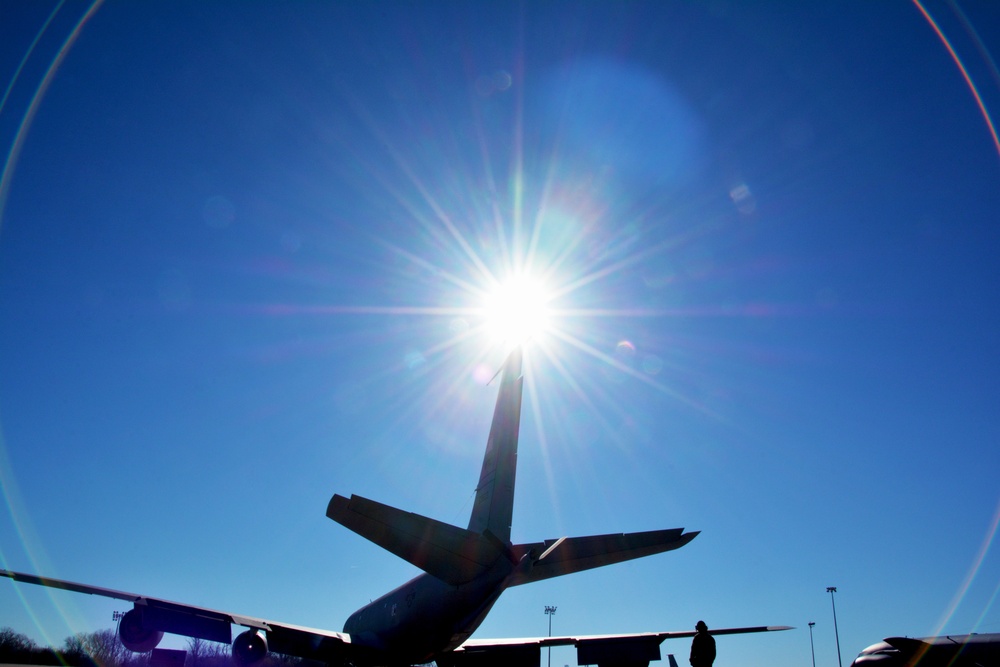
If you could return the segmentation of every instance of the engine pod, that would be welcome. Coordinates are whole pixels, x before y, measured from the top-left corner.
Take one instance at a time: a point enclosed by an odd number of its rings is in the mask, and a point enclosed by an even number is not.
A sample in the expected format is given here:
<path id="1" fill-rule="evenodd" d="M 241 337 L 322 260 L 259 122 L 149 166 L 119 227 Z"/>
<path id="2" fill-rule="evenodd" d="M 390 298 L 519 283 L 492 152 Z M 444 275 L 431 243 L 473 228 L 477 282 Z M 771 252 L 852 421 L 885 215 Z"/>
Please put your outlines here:
<path id="1" fill-rule="evenodd" d="M 268 644 L 265 636 L 255 630 L 249 630 L 242 633 L 234 640 L 232 648 L 232 655 L 236 663 L 244 667 L 249 667 L 263 660 L 268 655 Z"/>
<path id="2" fill-rule="evenodd" d="M 130 651 L 141 653 L 152 651 L 159 644 L 163 637 L 164 632 L 153 629 L 147 629 L 143 622 L 142 610 L 134 607 L 121 618 L 118 631 L 121 642 Z"/>

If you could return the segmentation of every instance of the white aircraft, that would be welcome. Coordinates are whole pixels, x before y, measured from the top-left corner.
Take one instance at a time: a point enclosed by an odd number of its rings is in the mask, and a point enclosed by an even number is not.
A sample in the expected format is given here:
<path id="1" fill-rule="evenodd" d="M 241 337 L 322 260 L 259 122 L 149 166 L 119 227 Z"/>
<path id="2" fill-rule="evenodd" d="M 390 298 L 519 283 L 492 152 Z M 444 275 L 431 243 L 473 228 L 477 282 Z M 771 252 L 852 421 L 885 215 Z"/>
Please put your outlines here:
<path id="1" fill-rule="evenodd" d="M 919 638 L 899 637 L 889 637 L 862 650 L 850 667 L 904 667 L 916 665 L 923 667 L 994 667 L 1000 664 L 1000 633 L 949 635 Z"/>
<path id="2" fill-rule="evenodd" d="M 199 607 L 121 591 L 4 570 L 0 574 L 17 581 L 124 600 L 134 605 L 121 621 L 119 631 L 122 643 L 133 652 L 151 651 L 167 633 L 232 644 L 232 654 L 239 664 L 250 667 L 264 659 L 269 651 L 347 667 L 399 667 L 436 661 L 439 667 L 539 667 L 542 647 L 574 645 L 579 664 L 607 667 L 647 667 L 650 660 L 660 660 L 660 644 L 669 637 L 693 637 L 693 631 L 605 635 L 537 637 L 513 639 L 469 639 L 506 588 L 672 550 L 684 546 L 699 533 L 675 529 L 581 537 L 565 537 L 524 544 L 510 542 L 522 389 L 521 351 L 517 348 L 506 360 L 470 521 L 465 529 L 359 497 L 332 496 L 326 516 L 422 569 L 424 573 L 351 614 L 341 632 L 303 627 Z M 787 625 L 716 629 L 714 635 L 785 630 Z M 232 625 L 249 628 L 232 639 Z"/>

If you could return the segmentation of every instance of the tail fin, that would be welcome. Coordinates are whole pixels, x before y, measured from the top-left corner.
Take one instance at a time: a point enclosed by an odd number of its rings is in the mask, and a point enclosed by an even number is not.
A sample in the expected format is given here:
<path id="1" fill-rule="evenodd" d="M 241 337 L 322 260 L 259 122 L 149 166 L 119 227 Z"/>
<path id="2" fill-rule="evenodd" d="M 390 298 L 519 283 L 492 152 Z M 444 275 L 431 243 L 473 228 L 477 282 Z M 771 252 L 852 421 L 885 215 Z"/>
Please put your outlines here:
<path id="1" fill-rule="evenodd" d="M 469 525 L 467 530 L 481 534 L 488 530 L 495 537 L 506 544 L 510 542 L 514 492 L 523 378 L 521 372 L 522 354 L 519 346 L 509 355 L 503 367 L 500 387 Z"/>

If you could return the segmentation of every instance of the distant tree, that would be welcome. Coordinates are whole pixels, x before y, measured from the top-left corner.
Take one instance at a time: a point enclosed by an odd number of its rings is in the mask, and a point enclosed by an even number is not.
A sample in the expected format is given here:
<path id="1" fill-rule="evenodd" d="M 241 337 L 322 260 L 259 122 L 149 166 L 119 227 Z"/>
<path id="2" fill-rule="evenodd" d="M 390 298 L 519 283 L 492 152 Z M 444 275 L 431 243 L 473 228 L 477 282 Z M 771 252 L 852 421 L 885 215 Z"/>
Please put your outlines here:
<path id="1" fill-rule="evenodd" d="M 40 647 L 28 637 L 9 628 L 1 628 L 0 633 L 0 663 L 32 665 L 49 665 L 67 667 L 146 667 L 149 654 L 133 654 L 121 645 L 113 630 L 103 630 L 92 633 L 80 633 L 66 638 L 61 649 L 57 650 L 49 647 Z"/>
<path id="2" fill-rule="evenodd" d="M 90 658 L 84 643 L 85 633 L 79 633 L 66 638 L 62 649 L 58 652 L 67 665 L 73 665 L 81 667 L 96 667 L 96 663 Z"/>
<path id="3" fill-rule="evenodd" d="M 78 633 L 66 638 L 61 649 L 57 650 L 39 646 L 27 636 L 6 627 L 0 630 L 0 663 L 47 666 L 74 667 L 148 667 L 150 653 L 133 653 L 124 647 L 114 631 L 109 629 L 88 633 Z M 233 667 L 230 645 L 190 637 L 188 641 L 186 667 Z M 299 658 L 271 652 L 257 667 L 302 667 L 319 664 Z"/>
<path id="4" fill-rule="evenodd" d="M 39 647 L 35 642 L 25 635 L 17 632 L 10 627 L 0 628 L 0 662 L 11 664 L 40 665 L 60 665 L 61 656 L 50 649 Z"/>
<path id="5" fill-rule="evenodd" d="M 34 641 L 26 635 L 17 632 L 9 627 L 0 628 L 0 655 L 4 656 L 29 652 L 37 650 L 37 646 Z"/>
<path id="6" fill-rule="evenodd" d="M 196 638 L 189 638 L 187 646 L 187 659 L 185 667 L 233 667 L 234 663 L 232 659 L 230 644 L 206 641 Z M 255 667 L 301 667 L 308 662 L 301 658 L 275 653 L 270 653 Z M 322 663 L 313 662 L 312 665 L 318 665 Z"/>
<path id="7" fill-rule="evenodd" d="M 0 628 L 0 662 L 12 664 L 33 664 L 32 659 L 39 650 L 35 642 L 25 635 L 17 632 L 9 627 Z"/>
<path id="8" fill-rule="evenodd" d="M 81 651 L 86 655 L 99 667 L 123 667 L 131 656 L 131 652 L 126 649 L 119 640 L 115 631 L 108 629 L 87 633 L 80 633 L 74 636 L 73 648 Z"/>
<path id="9" fill-rule="evenodd" d="M 189 638 L 187 648 L 187 656 L 186 667 L 231 667 L 231 647 L 227 644 L 206 641 L 199 638 Z"/>
<path id="10" fill-rule="evenodd" d="M 306 661 L 299 657 L 286 655 L 283 654 L 271 653 L 263 664 L 263 667 L 299 667 L 305 663 Z"/>

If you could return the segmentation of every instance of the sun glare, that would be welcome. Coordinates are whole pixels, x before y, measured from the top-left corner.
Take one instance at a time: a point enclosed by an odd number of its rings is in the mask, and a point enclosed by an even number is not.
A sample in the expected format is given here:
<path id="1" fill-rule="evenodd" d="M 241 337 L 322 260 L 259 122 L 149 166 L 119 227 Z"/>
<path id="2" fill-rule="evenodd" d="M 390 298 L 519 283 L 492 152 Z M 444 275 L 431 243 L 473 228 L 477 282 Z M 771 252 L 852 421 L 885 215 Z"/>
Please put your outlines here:
<path id="1" fill-rule="evenodd" d="M 484 307 L 486 332 L 496 341 L 511 344 L 519 344 L 544 333 L 550 325 L 551 315 L 548 304 L 551 296 L 542 283 L 528 276 L 520 276 L 497 286 L 487 297 Z"/>

